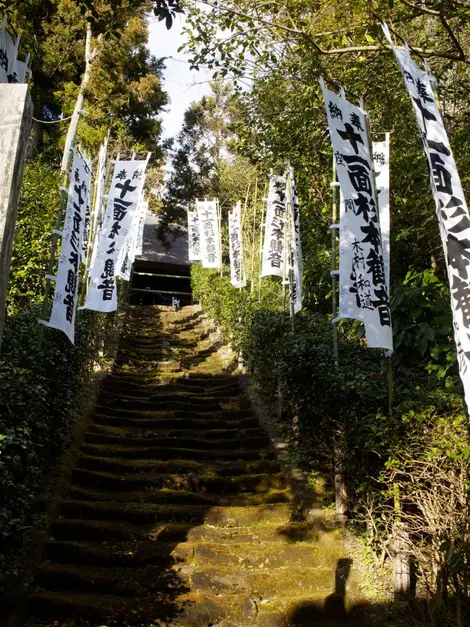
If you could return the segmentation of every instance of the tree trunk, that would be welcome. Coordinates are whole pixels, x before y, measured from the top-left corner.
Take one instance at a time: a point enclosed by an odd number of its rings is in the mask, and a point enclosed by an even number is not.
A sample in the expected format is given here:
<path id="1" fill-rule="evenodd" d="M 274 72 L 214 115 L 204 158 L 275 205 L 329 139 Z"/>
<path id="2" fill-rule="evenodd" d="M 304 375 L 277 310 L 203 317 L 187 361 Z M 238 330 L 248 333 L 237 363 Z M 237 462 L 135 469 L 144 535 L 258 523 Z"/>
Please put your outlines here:
<path id="1" fill-rule="evenodd" d="M 61 166 L 61 170 L 64 174 L 68 168 L 70 151 L 73 145 L 77 132 L 80 115 L 82 111 L 86 89 L 90 80 L 92 64 L 97 54 L 97 49 L 92 50 L 91 45 L 91 41 L 92 35 L 90 23 L 87 22 L 85 49 L 85 71 L 82 80 L 72 116 L 67 133 L 63 155 Z"/>

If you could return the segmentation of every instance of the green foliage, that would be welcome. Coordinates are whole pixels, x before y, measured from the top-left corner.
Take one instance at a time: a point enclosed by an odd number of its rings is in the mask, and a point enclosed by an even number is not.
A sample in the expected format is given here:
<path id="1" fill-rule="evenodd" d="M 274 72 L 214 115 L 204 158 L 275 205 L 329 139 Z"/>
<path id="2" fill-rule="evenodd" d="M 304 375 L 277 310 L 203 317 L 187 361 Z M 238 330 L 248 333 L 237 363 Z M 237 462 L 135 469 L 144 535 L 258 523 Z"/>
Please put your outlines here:
<path id="1" fill-rule="evenodd" d="M 388 411 L 386 368 L 380 352 L 367 349 L 362 341 L 358 341 L 355 324 L 345 320 L 339 325 L 340 355 L 338 368 L 333 356 L 331 323 L 325 314 L 305 311 L 296 316 L 294 334 L 289 318 L 284 319 L 280 310 L 281 296 L 278 285 L 270 285 L 261 304 L 251 297 L 248 289 L 238 291 L 231 286 L 227 278 L 193 265 L 192 276 L 194 294 L 208 315 L 219 324 L 224 334 L 242 354 L 244 361 L 275 415 L 279 391 L 282 396 L 281 428 L 294 447 L 290 458 L 306 470 L 327 473 L 333 486 L 334 467 L 339 461 L 346 478 L 351 518 L 379 563 L 381 554 L 393 557 L 391 541 L 397 520 L 407 523 L 410 534 L 410 550 L 418 562 L 421 585 L 427 585 L 429 596 L 435 595 L 431 564 L 449 554 L 446 574 L 453 581 L 451 593 L 462 594 L 468 584 L 469 526 L 468 493 L 468 461 L 470 457 L 466 418 L 459 383 L 455 383 L 455 358 L 447 363 L 450 343 L 448 323 L 449 315 L 445 291 L 439 279 L 431 272 L 409 272 L 396 297 L 394 322 L 396 341 L 394 407 Z M 403 509 L 397 512 L 393 495 L 398 486 Z M 429 365 L 442 364 L 447 368 L 445 377 Z M 437 553 L 431 549 L 434 539 L 439 540 Z M 441 505 L 431 508 L 433 497 Z M 428 541 L 423 543 L 423 533 L 427 534 Z"/>
<path id="2" fill-rule="evenodd" d="M 39 159 L 26 165 L 24 173 L 21 196 L 18 213 L 10 272 L 8 299 L 8 314 L 14 314 L 24 310 L 29 306 L 39 302 L 43 293 L 43 282 L 45 270 L 49 258 L 52 235 L 52 230 L 55 226 L 60 197 L 58 171 Z"/>
<path id="3" fill-rule="evenodd" d="M 6 322 L 0 362 L 0 493 L 2 497 L 0 505 L 0 535 L 2 539 L 0 555 L 0 588 L 11 580 L 11 575 L 16 575 L 25 541 L 24 530 L 28 530 L 39 505 L 47 499 L 47 478 L 55 462 L 69 442 L 73 426 L 79 417 L 94 380 L 94 372 L 98 363 L 100 351 L 109 352 L 116 341 L 115 332 L 119 314 L 106 315 L 88 311 L 79 312 L 76 329 L 77 343 L 73 347 L 64 335 L 56 331 L 47 332 L 41 350 L 37 344 L 39 308 L 33 306 L 9 317 Z"/>

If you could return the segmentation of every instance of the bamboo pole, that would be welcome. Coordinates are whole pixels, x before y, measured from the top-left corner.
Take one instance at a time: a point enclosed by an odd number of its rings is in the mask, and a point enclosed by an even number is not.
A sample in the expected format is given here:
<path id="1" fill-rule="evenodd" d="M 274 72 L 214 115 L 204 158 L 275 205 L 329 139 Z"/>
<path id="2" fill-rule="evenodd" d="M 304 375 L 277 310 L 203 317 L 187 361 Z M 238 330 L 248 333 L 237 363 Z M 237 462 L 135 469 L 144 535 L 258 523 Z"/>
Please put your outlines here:
<path id="1" fill-rule="evenodd" d="M 252 241 L 251 262 L 251 278 L 250 293 L 253 294 L 255 281 L 255 256 L 256 234 L 256 226 L 257 204 L 258 180 L 256 176 L 255 183 L 255 189 L 253 209 Z"/>
<path id="2" fill-rule="evenodd" d="M 70 147 L 67 159 L 63 158 L 62 164 L 64 169 L 61 170 L 62 184 L 60 187 L 60 204 L 55 227 L 52 239 L 49 259 L 46 272 L 46 280 L 41 310 L 40 320 L 46 320 L 52 281 L 50 277 L 52 274 L 56 257 L 58 241 L 63 223 L 68 197 L 69 173 L 68 173 L 74 151 L 74 147 Z M 42 346 L 44 337 L 44 326 L 39 323 L 37 340 L 39 350 Z"/>
<path id="3" fill-rule="evenodd" d="M 292 180 L 292 170 L 289 164 L 288 166 L 288 175 L 286 188 L 287 192 L 287 230 L 288 252 L 289 266 L 288 273 L 288 277 L 290 296 L 290 312 L 292 331 L 295 334 L 295 312 L 294 308 L 295 304 L 294 299 L 294 274 L 293 251 L 292 247 L 293 211 Z"/>
<path id="4" fill-rule="evenodd" d="M 394 386 L 392 357 L 391 352 L 387 351 L 384 354 L 387 385 L 387 395 L 389 411 L 392 411 L 393 406 Z M 363 99 L 361 97 L 360 101 L 360 105 L 363 110 L 366 128 L 366 132 L 371 158 L 373 161 L 373 149 L 370 129 L 369 116 Z M 379 210 L 378 198 L 375 181 L 375 176 L 371 176 L 372 188 L 377 214 Z M 378 219 L 378 228 L 380 233 L 380 219 Z M 389 302 L 390 304 L 390 293 L 388 293 Z"/>
<path id="5" fill-rule="evenodd" d="M 258 254 L 259 260 L 258 285 L 258 299 L 261 304 L 262 298 L 262 269 L 263 247 L 263 238 L 265 226 L 266 213 L 265 211 L 264 204 L 262 204 L 261 209 L 260 239 L 259 256 Z M 268 199 L 263 197 L 262 203 L 266 202 L 267 204 Z"/>
<path id="6" fill-rule="evenodd" d="M 332 295 L 332 313 L 333 335 L 333 351 L 335 362 L 335 367 L 338 368 L 339 364 L 339 353 L 338 334 L 336 316 L 337 318 L 337 275 L 338 271 L 337 264 L 337 234 L 336 230 L 337 210 L 337 190 L 339 186 L 336 174 L 336 160 L 333 154 L 332 165 L 332 181 L 331 185 L 332 191 L 332 217 L 331 240 L 332 255 L 331 258 L 331 273 Z"/>

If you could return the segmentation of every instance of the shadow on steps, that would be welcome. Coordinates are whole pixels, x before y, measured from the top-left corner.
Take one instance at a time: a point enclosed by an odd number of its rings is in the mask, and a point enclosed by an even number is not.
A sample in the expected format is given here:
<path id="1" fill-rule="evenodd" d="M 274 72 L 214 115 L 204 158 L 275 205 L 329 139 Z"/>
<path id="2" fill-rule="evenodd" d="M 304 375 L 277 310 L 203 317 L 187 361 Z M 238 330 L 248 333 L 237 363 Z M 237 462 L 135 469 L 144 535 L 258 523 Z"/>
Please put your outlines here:
<path id="1" fill-rule="evenodd" d="M 363 608 L 372 609 L 359 592 L 344 545 L 339 542 L 332 526 L 321 519 L 310 523 L 295 520 L 284 474 L 268 439 L 255 418 L 236 378 L 227 374 L 215 351 L 203 345 L 199 314 L 193 307 L 177 313 L 155 308 L 130 309 L 115 370 L 106 383 L 74 469 L 67 497 L 59 503 L 58 516 L 50 523 L 50 538 L 29 604 L 29 625 L 133 627 L 301 627 L 309 625 L 383 625 L 366 621 Z"/>

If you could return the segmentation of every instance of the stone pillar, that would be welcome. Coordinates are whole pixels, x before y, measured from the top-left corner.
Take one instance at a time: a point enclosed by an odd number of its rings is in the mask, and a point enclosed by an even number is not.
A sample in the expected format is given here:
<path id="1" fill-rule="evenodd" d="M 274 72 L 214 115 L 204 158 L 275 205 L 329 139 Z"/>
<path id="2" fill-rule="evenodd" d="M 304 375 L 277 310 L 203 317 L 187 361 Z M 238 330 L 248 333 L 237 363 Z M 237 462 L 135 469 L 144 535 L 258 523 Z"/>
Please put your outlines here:
<path id="1" fill-rule="evenodd" d="M 2 84 L 0 86 L 0 348 L 2 338 L 5 314 L 6 298 L 10 264 L 24 164 L 33 112 L 33 105 L 27 84 Z"/>

